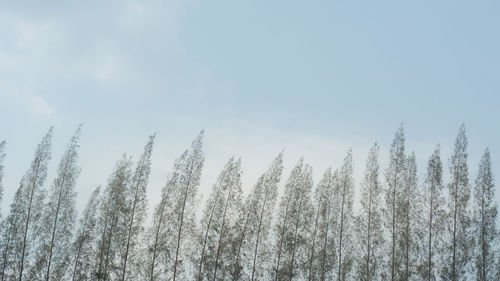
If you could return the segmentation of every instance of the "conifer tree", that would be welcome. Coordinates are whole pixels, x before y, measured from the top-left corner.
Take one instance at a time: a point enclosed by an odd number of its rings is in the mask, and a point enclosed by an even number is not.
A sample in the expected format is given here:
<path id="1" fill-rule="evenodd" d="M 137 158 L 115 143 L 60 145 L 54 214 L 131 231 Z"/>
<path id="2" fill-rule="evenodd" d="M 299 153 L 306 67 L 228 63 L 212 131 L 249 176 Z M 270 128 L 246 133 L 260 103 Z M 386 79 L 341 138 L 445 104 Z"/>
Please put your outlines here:
<path id="1" fill-rule="evenodd" d="M 186 155 L 182 164 L 182 170 L 177 181 L 174 192 L 172 193 L 173 199 L 173 206 L 167 210 L 167 216 L 172 219 L 170 223 L 175 227 L 173 261 L 172 280 L 183 279 L 187 279 L 185 270 L 192 253 L 194 247 L 193 243 L 195 240 L 195 223 L 196 199 L 197 191 L 199 186 L 202 169 L 204 162 L 204 157 L 202 147 L 203 130 L 193 142 L 190 149 Z"/>
<path id="2" fill-rule="evenodd" d="M 71 266 L 66 272 L 71 276 L 67 279 L 74 281 L 92 280 L 91 271 L 94 265 L 94 259 L 97 255 L 97 248 L 95 244 L 97 238 L 96 234 L 97 214 L 100 202 L 99 198 L 100 192 L 100 187 L 97 187 L 92 193 L 83 212 L 83 214 L 79 221 L 79 226 L 75 236 L 75 239 L 72 246 L 72 251 Z"/>
<path id="3" fill-rule="evenodd" d="M 125 203 L 127 198 L 126 193 L 132 178 L 131 161 L 126 155 L 123 155 L 116 165 L 102 196 L 98 216 L 96 228 L 97 228 L 97 255 L 94 266 L 92 279 L 99 281 L 112 280 L 117 280 L 120 276 L 120 247 L 125 239 L 126 235 L 126 231 L 123 227 Z"/>
<path id="4" fill-rule="evenodd" d="M 124 239 L 120 246 L 120 276 L 119 280 L 136 280 L 139 278 L 140 260 L 139 235 L 143 232 L 144 228 L 143 223 L 146 216 L 147 201 L 146 192 L 151 166 L 151 157 L 155 135 L 152 135 L 145 146 L 144 151 L 137 164 L 135 172 L 130 183 L 125 190 L 125 199 L 123 211 L 124 219 L 119 221 L 121 225 L 120 228 L 124 230 Z"/>
<path id="5" fill-rule="evenodd" d="M 487 148 L 480 161 L 478 172 L 473 193 L 474 199 L 473 227 L 476 244 L 475 251 L 475 268 L 476 280 L 481 281 L 493 280 L 495 272 L 494 264 L 498 245 L 497 243 L 498 235 L 496 225 L 497 209 L 497 205 L 495 201 L 495 197 L 494 180 L 491 168 L 491 159 L 489 150 Z"/>
<path id="6" fill-rule="evenodd" d="M 197 280 L 225 280 L 230 276 L 232 265 L 234 262 L 234 248 L 236 240 L 236 227 L 238 217 L 241 213 L 241 202 L 242 198 L 241 181 L 241 167 L 240 160 L 237 160 L 232 157 L 225 166 L 212 190 L 207 202 L 201 221 L 199 244 L 200 256 L 195 262 L 198 267 Z"/>
<path id="7" fill-rule="evenodd" d="M 354 189 L 352 151 L 349 150 L 339 171 L 337 184 L 334 192 L 338 194 L 338 201 L 340 210 L 338 219 L 337 228 L 338 241 L 337 245 L 338 265 L 337 277 L 339 281 L 350 280 L 352 275 L 353 258 L 354 242 L 353 244 L 354 228 L 353 205 Z"/>
<path id="8" fill-rule="evenodd" d="M 315 215 L 314 226 L 312 231 L 308 278 L 309 281 L 316 280 L 324 281 L 333 279 L 336 268 L 336 236 L 334 232 L 337 223 L 338 209 L 336 205 L 337 195 L 334 190 L 338 176 L 338 172 L 333 173 L 330 167 L 325 172 L 314 193 L 314 201 L 316 205 L 315 210 Z"/>
<path id="9" fill-rule="evenodd" d="M 4 249 L 4 254 L 6 254 L 6 249 L 9 239 L 10 234 L 9 229 L 10 224 L 7 219 L 0 221 L 0 250 Z M 6 142 L 2 141 L 0 144 L 0 219 L 2 218 L 1 211 L 1 205 L 3 197 L 3 186 L 2 181 L 4 173 L 4 167 L 3 162 L 5 158 L 5 153 L 4 151 Z M 0 267 L 1 267 L 5 258 L 0 251 Z M 4 273 L 0 270 L 0 278 L 3 278 Z M 7 235 L 7 237 L 4 236 Z"/>
<path id="10" fill-rule="evenodd" d="M 379 164 L 378 160 L 379 154 L 379 146 L 375 143 L 370 150 L 367 160 L 364 178 L 361 188 L 361 212 L 356 221 L 357 236 L 359 244 L 360 256 L 358 259 L 356 275 L 357 280 L 366 281 L 379 280 L 383 264 L 382 263 L 383 259 L 382 246 L 384 241 L 382 225 L 381 206 L 380 207 L 382 186 L 379 180 Z"/>
<path id="11" fill-rule="evenodd" d="M 285 188 L 279 207 L 278 221 L 276 226 L 277 246 L 277 260 L 274 270 L 275 280 L 291 280 L 295 277 L 300 277 L 306 274 L 310 238 L 308 236 L 312 226 L 310 218 L 313 214 L 313 208 L 311 200 L 312 178 L 312 169 L 308 164 L 304 165 L 302 158 L 292 171 Z"/>
<path id="12" fill-rule="evenodd" d="M 144 268 L 145 280 L 170 280 L 176 278 L 187 278 L 184 269 L 188 261 L 193 258 L 195 235 L 195 222 L 196 196 L 204 161 L 202 146 L 203 130 L 192 143 L 191 147 L 179 156 L 174 163 L 174 168 L 161 192 L 161 200 L 154 210 L 152 226 L 146 231 L 146 262 Z"/>
<path id="13" fill-rule="evenodd" d="M 446 280 L 457 281 L 466 279 L 467 275 L 470 271 L 470 262 L 472 246 L 472 242 L 470 232 L 471 223 L 469 205 L 470 191 L 467 162 L 467 139 L 464 125 L 462 125 L 459 130 L 456 140 L 453 154 L 450 160 L 450 172 L 451 180 L 448 186 L 449 195 L 448 198 L 448 233 L 446 241 L 442 271 L 442 278 Z"/>
<path id="14" fill-rule="evenodd" d="M 166 184 L 162 189 L 160 202 L 154 209 L 152 224 L 146 234 L 146 243 L 147 247 L 145 253 L 146 257 L 145 276 L 145 280 L 167 280 L 171 279 L 173 270 L 173 257 L 175 249 L 175 236 L 176 230 L 174 224 L 170 222 L 174 219 L 168 215 L 173 213 L 174 199 L 174 193 L 178 187 L 180 177 L 183 172 L 188 151 L 186 151 L 175 160 L 174 164 L 174 168 Z"/>
<path id="15" fill-rule="evenodd" d="M 350 149 L 338 171 L 327 169 L 313 193 L 312 168 L 301 160 L 292 170 L 284 188 L 277 210 L 278 186 L 283 169 L 283 154 L 279 154 L 268 169 L 257 181 L 243 203 L 241 184 L 241 160 L 231 157 L 214 184 L 203 209 L 197 196 L 204 159 L 201 133 L 187 150 L 177 158 L 162 190 L 159 204 L 155 207 L 151 224 L 145 229 L 147 203 L 146 191 L 150 170 L 154 134 L 150 138 L 134 168 L 131 159 L 125 155 L 117 163 L 102 193 L 99 187 L 92 193 L 77 226 L 75 203 L 76 197 L 75 186 L 80 170 L 77 163 L 80 131 L 80 126 L 65 150 L 47 198 L 44 188 L 51 151 L 52 127 L 35 150 L 35 157 L 20 183 L 6 216 L 0 222 L 0 281 L 24 280 L 87 280 L 108 281 L 143 280 L 148 281 L 171 280 L 321 280 L 403 281 L 418 280 L 500 280 L 500 249 L 494 181 L 490 153 L 487 148 L 481 159 L 471 195 L 467 163 L 467 139 L 463 124 L 459 130 L 449 164 L 451 181 L 447 184 L 448 198 L 442 180 L 442 167 L 439 145 L 428 160 L 423 189 L 419 189 L 415 153 L 405 155 L 405 138 L 403 128 L 399 128 L 391 145 L 389 162 L 385 174 L 385 189 L 379 181 L 379 148 L 376 143 L 369 151 L 364 178 L 360 190 L 359 213 L 353 214 L 354 187 L 352 155 Z M 0 142 L 0 201 L 3 189 L 2 183 L 5 142 Z M 199 210 L 203 210 L 200 221 L 195 218 Z"/>
<path id="16" fill-rule="evenodd" d="M 405 187 L 405 172 L 406 166 L 404 128 L 401 126 L 396 133 L 390 149 L 390 157 L 389 166 L 385 172 L 385 176 L 387 184 L 385 195 L 384 223 L 390 235 L 386 252 L 388 260 L 387 272 L 382 275 L 384 279 L 393 281 L 401 279 L 402 271 L 402 261 L 404 260 L 403 253 L 397 242 L 400 238 L 401 228 L 401 218 L 400 203 L 402 194 Z"/>
<path id="17" fill-rule="evenodd" d="M 26 274 L 31 268 L 33 261 L 32 253 L 39 237 L 40 229 L 40 221 L 43 210 L 43 204 L 45 196 L 45 191 L 43 187 L 47 176 L 47 166 L 51 156 L 51 144 L 53 129 L 52 126 L 37 147 L 34 160 L 32 162 L 30 167 L 23 177 L 14 197 L 6 223 L 4 238 L 3 249 L 2 274 L 1 279 L 6 280 L 27 280 Z"/>
<path id="18" fill-rule="evenodd" d="M 3 186 L 2 182 L 4 174 L 4 167 L 3 162 L 5 158 L 5 154 L 6 155 L 4 151 L 6 143 L 7 142 L 3 141 L 1 142 L 0 143 L 0 207 L 1 209 L 1 204 L 3 197 Z M 0 214 L 0 219 L 1 217 L 1 212 Z"/>
<path id="19" fill-rule="evenodd" d="M 80 170 L 77 164 L 80 133 L 81 133 L 81 124 L 71 139 L 58 167 L 58 174 L 51 187 L 49 193 L 49 202 L 45 206 L 41 220 L 41 224 L 40 228 L 38 246 L 35 252 L 35 262 L 29 274 L 29 280 L 60 280 L 68 264 L 69 258 L 69 253 L 67 250 L 70 246 L 72 237 L 72 233 L 76 215 L 75 203 L 76 193 L 74 189 Z"/>
<path id="20" fill-rule="evenodd" d="M 400 216 L 398 217 L 401 221 L 401 234 L 399 239 L 404 259 L 401 277 L 402 277 L 402 280 L 413 280 L 418 272 L 418 268 L 422 261 L 423 257 L 422 253 L 423 243 L 423 230 L 424 220 L 421 194 L 418 188 L 416 158 L 414 152 L 406 159 L 404 190 L 400 202 Z"/>
<path id="21" fill-rule="evenodd" d="M 279 182 L 283 168 L 283 155 L 281 152 L 274 160 L 268 170 L 260 177 L 255 185 L 246 199 L 243 212 L 240 219 L 239 233 L 236 246 L 236 256 L 233 268 L 232 280 L 264 280 L 272 278 L 271 267 L 272 259 L 270 235 L 274 209 L 277 199 L 277 186 Z"/>
<path id="22" fill-rule="evenodd" d="M 425 202 L 426 222 L 424 237 L 427 241 L 425 247 L 425 257 L 420 270 L 420 276 L 429 281 L 439 279 L 438 268 L 440 260 L 440 253 L 442 250 L 445 228 L 446 216 L 444 189 L 442 182 L 442 165 L 440 157 L 440 146 L 438 145 L 428 160 L 427 169 L 427 173 L 425 181 L 425 192 L 424 196 Z"/>
<path id="23" fill-rule="evenodd" d="M 17 276 L 15 269 L 14 249 L 18 246 L 13 243 L 14 240 L 17 236 L 20 228 L 16 226 L 16 222 L 20 221 L 18 213 L 10 212 L 8 216 L 1 222 L 0 235 L 1 233 L 0 240 L 1 253 L 0 260 L 0 265 L 1 269 L 0 274 L 0 280 L 16 280 Z"/>

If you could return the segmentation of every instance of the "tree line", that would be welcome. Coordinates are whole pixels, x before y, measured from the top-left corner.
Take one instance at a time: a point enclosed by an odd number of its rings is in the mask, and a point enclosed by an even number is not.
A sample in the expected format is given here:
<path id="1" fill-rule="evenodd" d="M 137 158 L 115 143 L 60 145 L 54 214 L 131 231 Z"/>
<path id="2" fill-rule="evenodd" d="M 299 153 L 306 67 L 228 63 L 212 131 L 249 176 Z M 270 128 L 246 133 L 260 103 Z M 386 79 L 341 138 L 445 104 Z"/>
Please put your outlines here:
<path id="1" fill-rule="evenodd" d="M 242 191 L 240 158 L 231 157 L 220 173 L 205 203 L 201 205 L 197 194 L 204 164 L 203 131 L 195 138 L 190 147 L 176 159 L 167 181 L 162 188 L 160 202 L 153 208 L 151 224 L 146 225 L 148 205 L 146 196 L 155 136 L 150 136 L 137 162 L 125 154 L 119 159 L 106 184 L 95 189 L 82 213 L 77 216 L 75 187 L 80 171 L 78 162 L 81 125 L 70 140 L 57 168 L 57 175 L 46 190 L 47 169 L 51 156 L 52 127 L 36 147 L 33 160 L 21 180 L 9 210 L 0 223 L 0 280 L 99 280 L 197 280 L 361 280 L 365 281 L 394 280 L 500 280 L 499 234 L 496 227 L 497 208 L 490 153 L 486 148 L 473 183 L 469 179 L 466 127 L 462 125 L 458 132 L 452 154 L 448 161 L 449 179 L 445 182 L 439 144 L 429 157 L 423 178 L 423 184 L 419 184 L 415 152 L 406 152 L 404 128 L 398 128 L 390 147 L 388 166 L 382 170 L 379 164 L 379 147 L 376 142 L 369 151 L 356 207 L 352 152 L 348 150 L 340 168 L 327 168 L 318 184 L 313 183 L 311 166 L 301 158 L 283 183 L 283 193 L 277 193 L 283 171 L 283 153 L 279 153 L 245 197 Z M 3 164 L 6 142 L 0 142 L 0 201 L 2 192 Z"/>

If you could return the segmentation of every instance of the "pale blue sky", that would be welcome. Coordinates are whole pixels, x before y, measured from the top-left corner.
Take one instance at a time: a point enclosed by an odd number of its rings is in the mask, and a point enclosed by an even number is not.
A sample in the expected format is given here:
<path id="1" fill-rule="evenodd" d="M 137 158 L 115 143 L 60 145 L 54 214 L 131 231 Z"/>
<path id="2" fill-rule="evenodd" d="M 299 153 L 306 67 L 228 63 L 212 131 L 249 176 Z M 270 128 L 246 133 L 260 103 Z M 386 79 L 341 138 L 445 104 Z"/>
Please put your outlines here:
<path id="1" fill-rule="evenodd" d="M 172 165 L 172 161 L 201 129 L 206 129 L 207 168 L 202 179 L 202 193 L 208 190 L 226 160 L 233 154 L 242 155 L 245 189 L 249 189 L 256 178 L 281 149 L 285 149 L 288 168 L 302 155 L 315 167 L 315 179 L 330 165 L 338 166 L 346 150 L 352 145 L 357 178 L 362 175 L 366 153 L 373 142 L 378 141 L 382 148 L 382 163 L 386 162 L 388 146 L 398 125 L 403 122 L 407 131 L 408 149 L 416 151 L 422 182 L 425 162 L 437 143 L 441 143 L 445 168 L 458 126 L 465 121 L 470 143 L 470 171 L 473 180 L 481 152 L 489 145 L 493 157 L 495 174 L 500 175 L 500 133 L 497 125 L 500 118 L 500 1 L 198 1 L 153 1 L 3 1 L 0 6 L 0 139 L 7 139 L 7 149 L 4 203 L 9 201 L 30 161 L 36 144 L 50 126 L 55 124 L 54 157 L 49 183 L 65 144 L 78 124 L 84 122 L 82 145 L 82 175 L 77 188 L 83 201 L 96 184 L 105 184 L 110 170 L 123 151 L 138 156 L 149 133 L 158 132 L 150 191 L 153 202 Z"/>

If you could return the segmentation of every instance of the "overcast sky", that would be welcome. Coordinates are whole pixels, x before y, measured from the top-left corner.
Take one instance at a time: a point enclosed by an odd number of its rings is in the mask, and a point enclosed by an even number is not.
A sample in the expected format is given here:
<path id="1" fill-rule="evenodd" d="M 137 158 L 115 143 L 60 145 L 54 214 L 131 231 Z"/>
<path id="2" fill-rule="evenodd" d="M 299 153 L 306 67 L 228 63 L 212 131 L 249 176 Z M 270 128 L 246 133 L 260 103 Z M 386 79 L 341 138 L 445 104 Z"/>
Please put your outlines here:
<path id="1" fill-rule="evenodd" d="M 201 193 L 206 194 L 230 155 L 242 156 L 244 190 L 248 191 L 257 178 L 281 150 L 285 150 L 285 180 L 292 165 L 302 156 L 314 167 L 316 180 L 328 166 L 339 167 L 347 149 L 353 148 L 357 185 L 363 172 L 368 149 L 376 141 L 380 143 L 382 169 L 387 161 L 389 144 L 401 122 L 405 125 L 408 151 L 415 150 L 419 167 L 419 179 L 422 184 L 427 159 L 437 143 L 441 144 L 445 171 L 457 131 L 462 121 L 466 124 L 469 141 L 471 184 L 484 148 L 490 146 L 495 174 L 500 176 L 500 112 L 500 1 L 494 1 L 357 1 L 212 1 L 142 0 L 138 1 L 1 1 L 0 8 L 0 139 L 7 140 L 5 167 L 3 214 L 32 158 L 36 145 L 51 125 L 55 126 L 53 158 L 47 186 L 53 181 L 57 164 L 69 139 L 79 123 L 84 123 L 81 145 L 81 175 L 77 185 L 79 208 L 83 205 L 94 187 L 105 183 L 116 162 L 124 151 L 137 159 L 150 133 L 157 133 L 149 192 L 151 204 L 155 204 L 175 159 L 190 143 L 200 130 L 205 129 L 206 166 L 202 179 Z"/>

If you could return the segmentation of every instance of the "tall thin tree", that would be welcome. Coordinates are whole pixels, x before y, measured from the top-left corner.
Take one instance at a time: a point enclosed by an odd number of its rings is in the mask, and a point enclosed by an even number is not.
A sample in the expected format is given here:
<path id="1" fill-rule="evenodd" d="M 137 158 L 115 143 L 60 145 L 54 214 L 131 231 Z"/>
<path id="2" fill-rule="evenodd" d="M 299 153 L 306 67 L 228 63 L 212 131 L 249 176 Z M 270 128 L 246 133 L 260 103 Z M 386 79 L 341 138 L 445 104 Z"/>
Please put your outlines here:
<path id="1" fill-rule="evenodd" d="M 0 235 L 0 245 L 1 249 L 0 264 L 1 268 L 0 275 L 0 281 L 9 280 L 16 280 L 17 277 L 15 265 L 15 252 L 16 246 L 13 242 L 17 236 L 20 229 L 17 224 L 20 220 L 18 212 L 12 212 L 12 208 L 11 211 L 7 217 L 1 222 Z M 17 196 L 13 198 L 15 200 Z"/>
<path id="2" fill-rule="evenodd" d="M 389 166 L 385 172 L 385 176 L 387 184 L 387 188 L 385 194 L 385 201 L 386 205 L 384 211 L 385 225 L 390 235 L 390 243 L 386 252 L 388 257 L 388 264 L 387 268 L 389 272 L 383 275 L 390 281 L 399 280 L 400 274 L 401 261 L 403 260 L 402 254 L 397 244 L 400 233 L 400 229 L 399 216 L 401 215 L 399 209 L 399 203 L 404 186 L 406 164 L 405 149 L 405 139 L 403 126 L 401 126 L 396 133 L 390 148 L 390 157 Z"/>
<path id="3" fill-rule="evenodd" d="M 423 246 L 424 219 L 422 205 L 422 199 L 420 189 L 418 189 L 418 185 L 416 159 L 415 153 L 414 152 L 406 158 L 406 163 L 404 181 L 404 186 L 401 199 L 399 202 L 400 208 L 400 215 L 399 217 L 401 225 L 401 234 L 399 238 L 402 254 L 404 258 L 403 267 L 401 273 L 401 280 L 413 280 L 416 273 L 418 273 L 418 268 L 423 258 L 423 253 L 421 250 Z"/>
<path id="4" fill-rule="evenodd" d="M 29 273 L 29 279 L 39 279 L 48 281 L 53 279 L 60 280 L 68 264 L 69 258 L 67 249 L 70 248 L 73 228 L 75 222 L 76 212 L 75 202 L 76 198 L 75 186 L 80 170 L 77 163 L 78 157 L 79 140 L 81 132 L 81 124 L 71 139 L 63 155 L 58 167 L 58 174 L 53 183 L 49 191 L 49 202 L 45 206 L 41 220 L 40 237 L 37 248 L 35 252 L 35 262 Z"/>
<path id="5" fill-rule="evenodd" d="M 425 191 L 424 189 L 425 206 L 427 211 L 426 236 L 427 240 L 425 261 L 422 267 L 420 276 L 429 281 L 439 279 L 438 269 L 437 265 L 439 265 L 439 254 L 442 250 L 443 237 L 445 229 L 446 216 L 445 201 L 445 197 L 443 193 L 444 189 L 442 182 L 442 165 L 440 155 L 440 146 L 438 145 L 429 159 L 427 165 L 427 173 L 425 181 Z"/>
<path id="6" fill-rule="evenodd" d="M 242 194 L 241 185 L 241 166 L 240 161 L 232 157 L 225 166 L 212 190 L 206 204 L 204 212 L 202 216 L 199 238 L 200 257 L 197 260 L 198 271 L 197 276 L 197 280 L 223 280 L 231 274 L 230 270 L 234 257 L 231 253 L 231 248 L 234 248 L 235 234 L 235 226 L 238 216 L 241 212 L 241 199 Z"/>
<path id="7" fill-rule="evenodd" d="M 171 278 L 173 270 L 173 253 L 175 249 L 175 238 L 176 229 L 172 222 L 173 218 L 170 216 L 173 212 L 174 202 L 174 194 L 178 186 L 180 178 L 184 170 L 184 165 L 189 151 L 185 151 L 180 157 L 175 160 L 173 170 L 161 192 L 161 200 L 155 208 L 153 215 L 153 222 L 146 234 L 147 247 L 146 250 L 146 268 L 145 279 L 150 281 L 161 280 L 166 280 Z"/>
<path id="8" fill-rule="evenodd" d="M 79 226 L 75 236 L 75 239 L 72 246 L 72 259 L 71 257 L 72 266 L 67 271 L 70 276 L 67 278 L 73 281 L 88 280 L 92 279 L 91 275 L 94 264 L 94 259 L 97 255 L 97 248 L 95 244 L 97 238 L 96 235 L 97 213 L 100 202 L 99 198 L 100 192 L 100 187 L 97 187 L 92 193 L 83 212 L 83 214 L 79 221 Z"/>
<path id="9" fill-rule="evenodd" d="M 466 279 L 466 276 L 470 270 L 470 255 L 472 248 L 470 230 L 471 225 L 469 204 L 470 194 L 470 190 L 467 161 L 468 154 L 467 151 L 467 140 L 465 126 L 462 124 L 456 138 L 453 155 L 450 160 L 450 172 L 451 180 L 448 186 L 449 195 L 448 198 L 448 223 L 449 235 L 447 235 L 446 248 L 444 254 L 444 261 L 442 271 L 442 278 L 446 280 L 456 281 Z"/>
<path id="10" fill-rule="evenodd" d="M 124 211 L 124 218 L 122 227 L 125 231 L 125 240 L 121 247 L 121 257 L 120 265 L 121 275 L 120 280 L 137 280 L 139 273 L 140 248 L 139 247 L 139 235 L 143 232 L 144 228 L 143 223 L 146 216 L 147 201 L 146 194 L 146 190 L 149 178 L 151 167 L 151 158 L 155 135 L 151 135 L 137 164 L 136 169 L 130 184 L 126 189 L 126 201 Z"/>
<path id="11" fill-rule="evenodd" d="M 360 254 L 357 265 L 357 279 L 364 281 L 379 280 L 383 257 L 381 248 L 384 241 L 382 225 L 381 207 L 379 203 L 381 199 L 382 186 L 379 180 L 379 164 L 378 160 L 379 154 L 379 147 L 376 142 L 370 150 L 367 159 L 364 179 L 361 188 L 361 212 L 356 221 L 357 236 L 360 248 Z"/>
<path id="12" fill-rule="evenodd" d="M 281 152 L 274 160 L 269 168 L 258 180 L 245 201 L 243 214 L 241 214 L 239 234 L 237 239 L 235 256 L 236 256 L 233 268 L 232 280 L 262 280 L 271 278 L 270 272 L 272 259 L 270 248 L 270 239 L 273 215 L 274 208 L 277 200 L 277 188 L 283 169 L 283 155 Z"/>
<path id="13" fill-rule="evenodd" d="M 125 208 L 126 198 L 126 190 L 131 181 L 132 175 L 132 164 L 130 158 L 125 155 L 123 155 L 116 165 L 114 170 L 102 195 L 96 227 L 98 236 L 97 243 L 97 251 L 96 264 L 92 276 L 94 280 L 101 281 L 118 279 L 121 275 L 119 254 L 120 247 L 125 239 L 127 230 L 123 228 L 123 212 Z"/>
<path id="14" fill-rule="evenodd" d="M 3 162 L 5 158 L 6 155 L 4 151 L 6 143 L 6 141 L 2 141 L 1 143 L 0 141 L 0 207 L 1 209 L 1 204 L 3 197 L 3 186 L 2 182 L 4 174 L 4 166 Z M 0 219 L 1 217 L 1 211 L 0 213 Z"/>
<path id="15" fill-rule="evenodd" d="M 200 181 L 201 173 L 204 162 L 204 157 L 202 147 L 203 130 L 193 142 L 187 155 L 185 163 L 183 163 L 184 169 L 179 178 L 178 186 L 174 193 L 174 200 L 173 213 L 168 215 L 174 218 L 173 223 L 177 229 L 175 237 L 175 252 L 173 264 L 173 281 L 177 280 L 179 272 L 184 272 L 184 264 L 181 262 L 187 260 L 189 256 L 189 248 L 193 247 L 195 228 L 195 222 L 196 196 Z"/>
<path id="16" fill-rule="evenodd" d="M 45 191 L 43 187 L 47 176 L 47 169 L 48 163 L 51 157 L 51 143 L 53 131 L 53 127 L 51 127 L 38 146 L 35 152 L 35 157 L 30 167 L 23 177 L 12 202 L 8 222 L 8 242 L 3 245 L 5 248 L 2 275 L 2 279 L 12 280 L 16 279 L 20 281 L 27 279 L 25 273 L 29 271 L 32 261 L 32 253 L 34 246 L 34 242 L 39 238 L 40 230 L 40 220 L 42 215 L 45 195 Z"/>
<path id="17" fill-rule="evenodd" d="M 316 280 L 324 281 L 325 280 L 333 280 L 336 267 L 336 236 L 334 232 L 337 224 L 338 209 L 336 205 L 337 199 L 337 195 L 334 190 L 338 176 L 338 172 L 333 173 L 330 167 L 325 172 L 321 180 L 317 186 L 314 195 L 314 201 L 316 205 L 315 212 L 314 226 L 312 231 L 308 279 L 309 281 Z"/>
<path id="18" fill-rule="evenodd" d="M 353 235 L 354 237 L 353 228 L 354 224 L 353 209 L 354 186 L 353 171 L 352 152 L 350 149 L 345 158 L 342 166 L 339 172 L 338 179 L 335 191 L 339 196 L 339 202 L 340 210 L 338 220 L 338 245 L 337 243 L 338 267 L 337 275 L 339 281 L 349 280 L 351 277 L 351 273 L 353 262 Z"/>
<path id="19" fill-rule="evenodd" d="M 491 158 L 489 150 L 486 149 L 480 161 L 478 172 L 473 193 L 474 197 L 474 205 L 473 220 L 475 241 L 477 241 L 474 253 L 475 255 L 476 280 L 481 281 L 494 280 L 495 267 L 494 269 L 495 259 L 498 251 L 497 246 L 498 238 L 498 234 L 496 226 L 497 210 L 497 204 L 495 201 L 495 194 L 494 179 L 491 167 Z"/>
<path id="20" fill-rule="evenodd" d="M 275 280 L 291 280 L 295 277 L 299 277 L 306 274 L 307 259 L 310 258 L 307 256 L 309 245 L 309 233 L 312 226 L 310 218 L 314 214 L 311 200 L 312 178 L 312 169 L 308 164 L 304 165 L 302 158 L 292 171 L 286 185 L 279 207 L 279 218 L 276 226 L 277 246 L 275 273 Z"/>

